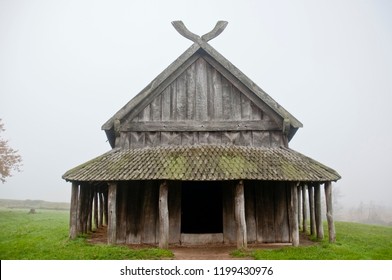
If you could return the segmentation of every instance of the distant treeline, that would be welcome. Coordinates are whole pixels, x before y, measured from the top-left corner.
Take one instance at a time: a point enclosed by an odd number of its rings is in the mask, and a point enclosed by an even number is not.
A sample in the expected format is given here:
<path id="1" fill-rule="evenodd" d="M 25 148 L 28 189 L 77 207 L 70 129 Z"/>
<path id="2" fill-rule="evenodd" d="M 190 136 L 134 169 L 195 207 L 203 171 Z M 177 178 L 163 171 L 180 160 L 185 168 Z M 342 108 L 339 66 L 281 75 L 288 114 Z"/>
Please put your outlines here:
<path id="1" fill-rule="evenodd" d="M 36 209 L 40 209 L 61 210 L 67 210 L 70 208 L 70 204 L 65 202 L 49 202 L 41 200 L 18 200 L 4 199 L 0 199 L 0 207 L 7 208 L 17 208 Z"/>

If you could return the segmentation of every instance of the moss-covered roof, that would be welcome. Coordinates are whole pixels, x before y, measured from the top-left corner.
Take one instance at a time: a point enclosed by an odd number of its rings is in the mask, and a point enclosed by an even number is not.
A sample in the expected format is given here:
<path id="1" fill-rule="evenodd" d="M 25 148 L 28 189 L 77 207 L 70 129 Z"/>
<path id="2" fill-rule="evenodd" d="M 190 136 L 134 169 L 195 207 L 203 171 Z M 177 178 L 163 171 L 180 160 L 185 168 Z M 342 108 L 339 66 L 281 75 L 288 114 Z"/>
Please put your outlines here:
<path id="1" fill-rule="evenodd" d="M 176 146 L 154 147 L 127 150 L 115 149 L 70 170 L 61 177 L 68 181 L 112 181 L 135 180 L 158 180 L 162 179 L 175 180 L 190 180 L 201 181 L 246 179 L 255 180 L 323 182 L 324 181 L 337 181 L 341 176 L 334 170 L 314 160 L 288 148 L 271 148 L 213 145 L 199 145 L 195 146 Z"/>

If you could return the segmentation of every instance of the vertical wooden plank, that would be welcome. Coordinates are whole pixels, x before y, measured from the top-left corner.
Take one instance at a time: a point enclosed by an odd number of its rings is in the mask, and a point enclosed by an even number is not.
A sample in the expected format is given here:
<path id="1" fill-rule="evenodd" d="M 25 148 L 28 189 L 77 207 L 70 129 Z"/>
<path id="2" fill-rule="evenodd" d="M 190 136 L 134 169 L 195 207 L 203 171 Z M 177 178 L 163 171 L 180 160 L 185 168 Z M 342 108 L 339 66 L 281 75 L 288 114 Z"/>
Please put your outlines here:
<path id="1" fill-rule="evenodd" d="M 93 186 L 89 184 L 88 187 L 88 197 L 86 205 L 87 205 L 87 232 L 91 232 L 92 230 L 92 225 L 93 207 Z"/>
<path id="2" fill-rule="evenodd" d="M 161 97 L 162 98 L 161 103 L 161 119 L 162 121 L 166 121 L 171 120 L 171 114 L 172 116 L 171 107 L 171 86 L 169 86 L 162 92 Z"/>
<path id="3" fill-rule="evenodd" d="M 252 101 L 250 105 L 251 107 L 251 119 L 254 120 L 262 120 L 263 118 L 263 113 L 261 109 L 255 104 Z"/>
<path id="4" fill-rule="evenodd" d="M 336 240 L 335 228 L 334 223 L 333 214 L 333 210 L 332 191 L 332 186 L 331 182 L 326 182 L 324 185 L 325 190 L 326 208 L 326 214 L 328 226 L 329 236 L 329 242 L 334 243 Z"/>
<path id="5" fill-rule="evenodd" d="M 85 233 L 84 230 L 84 211 L 85 193 L 85 189 L 83 185 L 81 184 L 80 183 L 79 192 L 78 208 L 77 213 L 78 211 L 77 218 L 78 216 L 77 223 L 77 233 Z"/>
<path id="6" fill-rule="evenodd" d="M 235 205 L 235 213 L 236 227 L 237 247 L 238 249 L 247 248 L 247 232 L 245 216 L 245 208 L 244 187 L 243 182 L 241 179 L 237 184 L 235 190 L 235 197 L 234 201 Z"/>
<path id="7" fill-rule="evenodd" d="M 315 235 L 316 233 L 316 228 L 315 213 L 314 194 L 312 185 L 308 185 L 308 192 L 309 206 L 309 210 L 310 228 L 310 233 L 311 235 Z"/>
<path id="8" fill-rule="evenodd" d="M 142 209 L 143 215 L 142 213 L 143 220 L 142 218 L 143 227 L 142 225 L 141 242 L 144 244 L 156 244 L 157 242 L 156 234 L 156 230 L 158 218 L 158 189 L 156 184 L 152 181 L 146 181 L 142 186 L 145 190 L 144 201 Z"/>
<path id="9" fill-rule="evenodd" d="M 255 204 L 255 197 L 254 182 L 250 181 L 249 182 L 247 181 L 245 188 L 244 186 L 245 198 L 245 208 L 247 232 L 247 238 L 248 242 L 256 242 L 256 225 Z"/>
<path id="10" fill-rule="evenodd" d="M 281 182 L 276 182 L 274 189 L 274 209 L 275 213 L 274 218 L 275 238 L 275 242 L 289 242 L 290 238 L 289 235 L 288 214 L 287 200 L 286 199 L 287 196 L 285 183 Z"/>
<path id="11" fill-rule="evenodd" d="M 231 95 L 231 100 L 232 104 L 231 105 L 232 115 L 232 119 L 235 120 L 241 120 L 241 94 L 237 88 L 233 86 L 232 89 Z"/>
<path id="12" fill-rule="evenodd" d="M 196 116 L 195 117 L 196 97 L 196 66 L 194 62 L 188 69 L 186 72 L 187 86 L 187 113 L 186 118 L 189 120 L 195 120 Z"/>
<path id="13" fill-rule="evenodd" d="M 221 78 L 222 86 L 222 116 L 224 120 L 228 120 L 232 119 L 232 115 L 231 104 L 232 106 L 231 97 L 232 86 L 231 84 L 228 80 L 223 77 Z"/>
<path id="14" fill-rule="evenodd" d="M 103 192 L 103 210 L 104 214 L 103 221 L 103 225 L 108 225 L 108 187 L 106 187 Z"/>
<path id="15" fill-rule="evenodd" d="M 108 244 L 115 244 L 117 240 L 117 219 L 116 215 L 117 209 L 117 184 L 112 182 L 111 182 L 109 183 L 108 184 L 108 230 L 107 228 L 108 234 Z"/>
<path id="16" fill-rule="evenodd" d="M 127 207 L 126 210 L 127 221 L 126 226 L 126 243 L 133 244 L 137 244 L 141 242 L 141 228 L 142 210 L 142 206 L 144 195 L 144 188 L 142 188 L 140 181 L 129 181 L 128 184 Z"/>
<path id="17" fill-rule="evenodd" d="M 151 102 L 150 107 L 150 111 L 151 117 L 149 118 L 153 121 L 157 121 L 161 120 L 161 95 L 159 95 Z"/>
<path id="18" fill-rule="evenodd" d="M 300 229 L 302 222 L 302 210 L 301 212 L 302 206 L 302 188 L 301 186 L 297 186 L 297 193 L 298 205 L 297 203 L 298 209 L 297 213 L 298 215 L 298 223 Z"/>
<path id="19" fill-rule="evenodd" d="M 222 98 L 222 87 L 221 74 L 214 68 L 213 67 L 211 75 L 212 74 L 213 94 L 214 114 L 213 118 L 216 120 L 221 120 L 223 115 Z"/>
<path id="20" fill-rule="evenodd" d="M 196 120 L 207 120 L 208 118 L 207 93 L 207 67 L 206 62 L 204 59 L 200 58 L 195 62 L 196 66 L 196 116 Z"/>
<path id="21" fill-rule="evenodd" d="M 160 228 L 159 235 L 159 247 L 164 249 L 168 248 L 169 236 L 169 222 L 168 201 L 168 186 L 166 181 L 165 181 L 160 185 L 159 192 L 159 230 Z"/>
<path id="22" fill-rule="evenodd" d="M 181 239 L 181 185 L 180 181 L 171 182 L 168 195 L 169 222 L 169 244 L 179 244 Z"/>
<path id="23" fill-rule="evenodd" d="M 176 103 L 177 103 L 175 107 L 172 108 L 176 111 L 176 119 L 179 120 L 184 120 L 186 119 L 187 107 L 187 89 L 186 76 L 186 72 L 185 72 L 177 78 L 176 82 L 177 84 L 177 88 L 176 99 L 177 97 Z"/>
<path id="24" fill-rule="evenodd" d="M 229 182 L 223 182 L 222 191 L 223 191 L 222 195 L 223 199 L 223 231 L 224 243 L 227 244 L 234 243 L 236 240 L 235 222 L 234 205 L 234 187 L 232 183 L 228 181 Z"/>
<path id="25" fill-rule="evenodd" d="M 290 209 L 289 213 L 290 221 L 290 225 L 291 235 L 292 245 L 296 247 L 299 246 L 299 235 L 298 216 L 298 212 L 297 214 L 298 208 L 298 195 L 297 184 L 295 183 L 291 183 L 290 193 L 291 191 L 290 200 Z"/>
<path id="26" fill-rule="evenodd" d="M 303 185 L 302 188 L 302 218 L 303 216 L 302 223 L 303 221 L 302 228 L 303 232 L 306 233 L 307 231 L 307 207 L 306 190 L 307 189 L 306 185 Z"/>
<path id="27" fill-rule="evenodd" d="M 251 102 L 244 94 L 240 93 L 241 103 L 241 119 L 244 120 L 251 120 L 252 117 L 252 113 Z"/>
<path id="28" fill-rule="evenodd" d="M 261 182 L 256 192 L 257 210 L 257 214 L 256 218 L 258 230 L 257 234 L 258 242 L 267 243 L 275 242 L 275 227 L 274 222 L 275 224 L 274 201 L 274 187 L 266 182 Z"/>
<path id="29" fill-rule="evenodd" d="M 118 184 L 117 189 L 117 210 L 116 214 L 118 223 L 117 226 L 117 243 L 123 244 L 126 243 L 127 225 L 127 214 L 128 194 L 129 186 L 122 182 Z"/>
<path id="30" fill-rule="evenodd" d="M 215 91 L 214 93 L 214 88 L 212 74 L 213 70 L 211 66 L 207 63 L 206 62 L 207 78 L 207 97 L 206 95 L 207 101 L 207 119 L 210 120 L 214 120 L 215 118 L 215 106 L 214 101 L 215 101 L 214 97 Z"/>
<path id="31" fill-rule="evenodd" d="M 324 234 L 322 221 L 321 204 L 321 199 L 320 184 L 316 184 L 314 187 L 314 193 L 315 199 L 314 197 L 315 203 L 315 218 L 316 224 L 317 238 L 320 240 L 324 238 Z"/>
<path id="32" fill-rule="evenodd" d="M 78 221 L 78 206 L 79 190 L 79 186 L 77 182 L 72 182 L 71 196 L 70 215 L 70 225 L 69 238 L 73 239 L 77 237 L 78 233 L 78 225 L 77 227 Z"/>

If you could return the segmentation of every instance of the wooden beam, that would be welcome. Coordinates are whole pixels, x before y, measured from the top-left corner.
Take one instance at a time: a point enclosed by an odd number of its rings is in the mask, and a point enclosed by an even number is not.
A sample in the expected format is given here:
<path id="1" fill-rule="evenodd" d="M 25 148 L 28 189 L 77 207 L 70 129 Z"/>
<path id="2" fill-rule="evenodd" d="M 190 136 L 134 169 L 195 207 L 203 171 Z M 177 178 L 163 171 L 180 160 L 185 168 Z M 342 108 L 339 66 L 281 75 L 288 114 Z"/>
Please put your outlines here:
<path id="1" fill-rule="evenodd" d="M 302 230 L 305 234 L 307 231 L 307 207 L 306 190 L 307 188 L 305 184 L 303 187 L 302 185 L 302 218 L 303 216 L 302 223 Z"/>
<path id="2" fill-rule="evenodd" d="M 99 225 L 99 217 L 98 212 L 99 214 L 98 202 L 98 198 L 99 194 L 96 187 L 95 189 L 94 187 L 93 194 L 93 211 L 94 223 L 95 229 L 98 229 Z"/>
<path id="3" fill-rule="evenodd" d="M 235 204 L 235 212 L 236 228 L 237 248 L 240 249 L 246 249 L 247 247 L 247 231 L 246 227 L 245 210 L 244 186 L 244 185 L 242 180 L 240 180 L 236 186 L 235 191 L 235 198 L 234 196 Z"/>
<path id="4" fill-rule="evenodd" d="M 98 195 L 99 207 L 99 212 L 98 227 L 102 227 L 103 223 L 104 225 L 103 218 L 104 212 L 103 205 L 103 201 L 104 201 L 103 197 L 103 193 L 99 191 L 97 194 Z"/>
<path id="5" fill-rule="evenodd" d="M 177 132 L 181 131 L 184 132 L 213 131 L 265 131 L 278 130 L 281 128 L 274 121 L 260 120 L 232 121 L 205 121 L 201 120 L 197 121 L 193 120 L 188 120 L 184 121 L 151 121 L 129 122 L 122 125 L 120 129 L 125 132 L 130 131 L 138 131 L 145 132 L 143 131 L 160 132 L 158 131 Z"/>
<path id="6" fill-rule="evenodd" d="M 326 213 L 328 225 L 329 237 L 329 242 L 334 243 L 336 240 L 335 228 L 334 223 L 333 214 L 333 210 L 332 191 L 332 186 L 331 182 L 326 182 L 324 185 L 325 190 L 326 208 Z"/>
<path id="7" fill-rule="evenodd" d="M 316 184 L 314 187 L 315 207 L 315 218 L 316 224 L 317 238 L 321 240 L 322 239 L 324 238 L 323 224 L 322 222 L 321 203 L 321 197 L 320 188 L 320 184 Z"/>
<path id="8" fill-rule="evenodd" d="M 308 185 L 308 190 L 309 208 L 310 227 L 310 233 L 311 235 L 315 235 L 316 233 L 316 228 L 315 213 L 314 194 L 313 187 L 312 185 Z"/>
<path id="9" fill-rule="evenodd" d="M 302 190 L 301 186 L 297 186 L 297 197 L 298 201 L 297 205 L 298 209 L 297 211 L 298 217 L 298 227 L 300 230 L 302 215 L 301 207 L 302 205 L 301 199 L 302 201 L 302 196 L 301 192 Z"/>
<path id="10" fill-rule="evenodd" d="M 169 236 L 169 222 L 168 201 L 168 185 L 166 181 L 165 181 L 160 185 L 159 192 L 159 247 L 164 249 L 168 248 Z"/>
<path id="11" fill-rule="evenodd" d="M 117 203 L 117 184 L 112 182 L 108 183 L 108 221 L 107 236 L 108 244 L 115 244 L 117 240 L 117 217 L 116 213 Z"/>
<path id="12" fill-rule="evenodd" d="M 70 225 L 69 238 L 73 239 L 77 237 L 78 233 L 78 205 L 79 191 L 79 187 L 78 183 L 74 182 L 72 182 L 71 196 L 70 215 Z"/>
<path id="13" fill-rule="evenodd" d="M 294 247 L 299 246 L 299 237 L 298 216 L 298 196 L 297 183 L 291 183 L 290 188 L 290 195 L 289 216 L 289 220 L 292 244 Z"/>

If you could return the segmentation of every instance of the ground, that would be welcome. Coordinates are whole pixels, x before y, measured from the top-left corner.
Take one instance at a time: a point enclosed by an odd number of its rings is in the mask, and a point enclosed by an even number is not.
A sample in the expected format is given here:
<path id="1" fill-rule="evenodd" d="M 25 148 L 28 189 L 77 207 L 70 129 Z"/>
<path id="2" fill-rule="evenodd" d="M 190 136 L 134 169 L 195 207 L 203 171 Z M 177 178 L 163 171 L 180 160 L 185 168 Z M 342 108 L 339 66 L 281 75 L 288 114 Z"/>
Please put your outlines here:
<path id="1" fill-rule="evenodd" d="M 232 251 L 236 250 L 236 247 L 232 245 L 214 244 L 215 245 L 181 246 L 174 245 L 169 248 L 174 254 L 174 259 L 179 260 L 229 260 L 238 259 L 245 260 L 248 258 L 236 258 L 230 255 Z M 88 240 L 88 242 L 97 244 L 102 243 L 107 244 L 106 227 L 103 227 L 93 232 Z M 285 246 L 291 246 L 291 244 L 272 243 L 274 244 L 259 244 L 255 245 L 251 244 L 249 246 L 250 249 L 277 249 L 281 248 Z M 300 246 L 307 246 L 315 244 L 311 241 L 310 241 L 307 235 L 301 233 L 300 238 Z M 151 248 L 153 245 L 127 245 L 131 248 Z"/>

